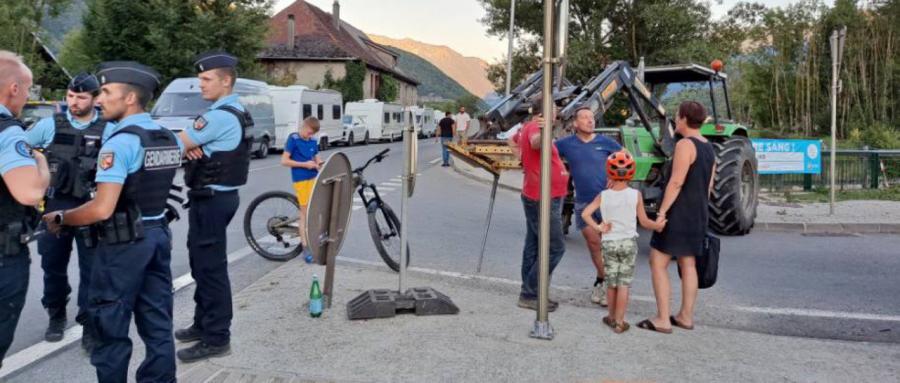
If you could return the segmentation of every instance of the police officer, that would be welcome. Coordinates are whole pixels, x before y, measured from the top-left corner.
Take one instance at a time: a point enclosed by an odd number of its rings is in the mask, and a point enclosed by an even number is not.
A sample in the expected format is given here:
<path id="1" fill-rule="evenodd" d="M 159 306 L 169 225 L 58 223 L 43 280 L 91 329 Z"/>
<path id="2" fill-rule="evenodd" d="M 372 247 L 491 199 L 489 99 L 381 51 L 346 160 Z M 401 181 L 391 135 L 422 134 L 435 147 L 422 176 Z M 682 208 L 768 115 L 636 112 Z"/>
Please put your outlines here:
<path id="1" fill-rule="evenodd" d="M 174 134 L 154 123 L 145 109 L 159 83 L 159 75 L 153 69 L 135 62 L 104 62 L 97 73 L 102 88 L 98 100 L 105 118 L 115 122 L 109 126 L 97 160 L 96 195 L 94 199 L 73 209 L 49 212 L 43 218 L 50 231 L 57 232 L 63 227 L 90 226 L 91 235 L 88 246 L 97 245 L 88 294 L 88 315 L 98 343 L 91 354 L 91 363 L 96 367 L 98 382 L 126 382 L 132 347 L 129 332 L 132 314 L 146 348 L 146 356 L 135 375 L 138 382 L 174 382 L 176 369 L 172 331 L 173 292 L 170 267 L 171 253 L 171 234 L 167 222 L 167 198 L 182 157 L 181 145 Z"/>
<path id="2" fill-rule="evenodd" d="M 81 73 L 74 77 L 69 84 L 66 96 L 67 111 L 41 120 L 26 132 L 28 142 L 32 147 L 45 149 L 51 173 L 51 184 L 47 194 L 45 209 L 51 211 L 73 208 L 88 201 L 95 186 L 94 179 L 100 142 L 106 122 L 101 120 L 94 106 L 100 87 L 97 79 L 93 74 Z M 78 249 L 79 283 L 77 300 L 78 310 L 76 320 L 79 324 L 86 325 L 86 301 L 93 249 L 86 248 L 83 236 L 75 235 L 86 231 L 66 230 L 58 235 L 42 235 L 38 241 L 38 251 L 41 255 L 41 265 L 44 272 L 44 292 L 42 303 L 49 315 L 49 322 L 44 339 L 53 343 L 62 340 L 67 320 L 66 307 L 71 290 L 67 275 L 68 265 L 74 239 Z M 89 351 L 93 344 L 92 331 L 84 330 L 82 340 L 82 347 Z"/>
<path id="3" fill-rule="evenodd" d="M 32 81 L 31 71 L 16 54 L 8 51 L 0 51 L 0 174 L 2 178 L 0 185 L 0 364 L 13 340 L 14 333 L 24 304 L 28 285 L 30 260 L 28 247 L 23 239 L 36 223 L 37 212 L 33 207 L 41 203 L 50 178 L 47 162 L 43 155 L 32 151 L 26 140 L 22 123 L 15 118 L 22 110 L 27 100 Z"/>
<path id="4" fill-rule="evenodd" d="M 183 342 L 200 341 L 194 345 L 178 351 L 178 358 L 187 363 L 228 353 L 230 349 L 230 328 L 232 317 L 232 298 L 227 266 L 226 230 L 239 205 L 238 187 L 246 183 L 250 160 L 250 142 L 246 131 L 253 126 L 252 118 L 238 101 L 238 95 L 233 93 L 236 77 L 237 58 L 225 52 L 214 51 L 200 54 L 195 62 L 203 98 L 214 102 L 204 114 L 196 118 L 193 127 L 179 133 L 190 160 L 185 169 L 185 185 L 189 187 L 189 230 L 187 243 L 192 277 L 197 282 L 194 296 L 195 312 L 192 325 L 175 333 L 176 339 Z"/>

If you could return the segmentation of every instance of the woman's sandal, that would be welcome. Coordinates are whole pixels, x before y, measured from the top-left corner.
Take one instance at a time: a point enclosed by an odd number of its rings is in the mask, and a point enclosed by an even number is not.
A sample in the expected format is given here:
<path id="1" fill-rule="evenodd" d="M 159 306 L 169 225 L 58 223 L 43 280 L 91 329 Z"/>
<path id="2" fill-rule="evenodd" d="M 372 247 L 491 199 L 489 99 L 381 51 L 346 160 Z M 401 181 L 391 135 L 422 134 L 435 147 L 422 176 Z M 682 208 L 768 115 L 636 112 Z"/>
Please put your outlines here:
<path id="1" fill-rule="evenodd" d="M 620 334 L 625 332 L 630 329 L 630 324 L 627 324 L 629 323 L 622 321 L 624 322 L 616 323 L 613 329 L 615 333 Z"/>
<path id="2" fill-rule="evenodd" d="M 602 319 L 603 323 L 611 328 L 615 329 L 616 324 L 613 318 L 612 318 L 608 316 L 604 316 Z"/>
<path id="3" fill-rule="evenodd" d="M 651 320 L 645 319 L 637 324 L 637 327 L 648 330 L 664 334 L 672 334 L 672 328 L 664 329 L 666 328 L 658 328 L 653 324 Z"/>
<path id="4" fill-rule="evenodd" d="M 689 326 L 683 324 L 674 317 L 676 316 L 670 316 L 670 321 L 674 326 L 687 330 L 693 330 L 694 326 L 693 325 Z"/>

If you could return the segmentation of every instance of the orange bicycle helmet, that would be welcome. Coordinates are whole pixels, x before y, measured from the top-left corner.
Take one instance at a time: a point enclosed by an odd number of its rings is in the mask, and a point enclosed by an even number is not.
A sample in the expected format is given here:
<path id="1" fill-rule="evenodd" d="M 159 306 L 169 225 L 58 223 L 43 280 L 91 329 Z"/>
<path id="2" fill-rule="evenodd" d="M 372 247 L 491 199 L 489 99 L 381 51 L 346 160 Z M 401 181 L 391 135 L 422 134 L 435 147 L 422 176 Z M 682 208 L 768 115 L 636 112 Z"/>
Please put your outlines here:
<path id="1" fill-rule="evenodd" d="M 611 180 L 620 181 L 630 181 L 634 176 L 636 169 L 635 162 L 632 156 L 626 150 L 621 150 L 610 155 L 607 160 L 607 175 Z"/>

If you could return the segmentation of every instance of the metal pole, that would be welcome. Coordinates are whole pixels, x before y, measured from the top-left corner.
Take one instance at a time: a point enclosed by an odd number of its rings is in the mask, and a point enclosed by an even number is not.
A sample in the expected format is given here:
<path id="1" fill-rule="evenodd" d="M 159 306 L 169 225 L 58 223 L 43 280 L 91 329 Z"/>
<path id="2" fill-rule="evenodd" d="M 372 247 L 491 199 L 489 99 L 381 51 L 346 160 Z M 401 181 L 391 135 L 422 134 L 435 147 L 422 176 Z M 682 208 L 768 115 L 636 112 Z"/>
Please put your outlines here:
<path id="1" fill-rule="evenodd" d="M 553 0 L 544 0 L 544 18 L 543 79 L 543 102 L 542 106 L 544 121 L 541 131 L 541 153 L 539 235 L 539 281 L 537 317 L 530 337 L 549 340 L 553 338 L 553 331 L 548 319 L 549 279 L 549 263 L 551 192 L 551 144 L 552 128 L 554 120 L 553 83 L 553 74 Z"/>
<path id="2" fill-rule="evenodd" d="M 830 160 L 830 187 L 829 216 L 834 214 L 835 195 L 836 153 L 837 107 L 837 99 L 840 88 L 839 72 L 845 34 L 846 34 L 846 26 L 840 31 L 834 31 L 830 39 L 832 51 L 832 95 L 831 100 L 832 104 L 831 117 Z"/>
<path id="3" fill-rule="evenodd" d="M 483 262 L 487 239 L 491 224 L 492 213 L 494 207 L 499 180 L 499 174 L 495 174 L 494 177 L 489 204 L 486 221 L 485 228 L 485 232 L 483 236 L 480 254 L 476 270 L 476 273 L 480 273 L 482 268 Z"/>
<path id="4" fill-rule="evenodd" d="M 409 190 L 412 174 L 412 166 L 411 162 L 414 161 L 411 142 L 412 134 L 414 134 L 414 128 L 410 125 L 404 128 L 403 137 L 405 149 L 404 154 L 404 172 L 402 182 L 401 207 L 401 216 L 400 243 L 401 249 L 400 266 L 399 293 L 404 294 L 406 290 L 406 285 L 408 258 L 408 218 L 408 210 Z"/>
<path id="5" fill-rule="evenodd" d="M 508 40 L 508 54 L 507 58 L 506 79 L 506 96 L 509 96 L 511 91 L 512 58 L 513 57 L 514 37 L 515 6 L 515 0 L 511 0 L 510 14 L 510 18 Z"/>

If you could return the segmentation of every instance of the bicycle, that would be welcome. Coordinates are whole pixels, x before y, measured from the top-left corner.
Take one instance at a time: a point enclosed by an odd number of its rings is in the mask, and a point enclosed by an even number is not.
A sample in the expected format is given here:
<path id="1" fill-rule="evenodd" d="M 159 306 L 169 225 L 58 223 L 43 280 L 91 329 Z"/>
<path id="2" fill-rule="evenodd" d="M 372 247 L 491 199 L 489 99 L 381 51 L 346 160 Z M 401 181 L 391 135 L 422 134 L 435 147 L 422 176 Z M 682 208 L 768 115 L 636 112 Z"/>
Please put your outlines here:
<path id="1" fill-rule="evenodd" d="M 299 255 L 303 249 L 299 234 L 298 214 L 299 205 L 294 194 L 282 191 L 271 191 L 262 194 L 254 199 L 249 205 L 244 217 L 244 231 L 246 239 L 253 250 L 266 259 L 277 261 L 287 261 Z M 370 232 L 377 251 L 386 264 L 394 271 L 399 271 L 400 245 L 400 221 L 388 204 L 382 200 L 376 185 L 368 182 L 364 176 L 365 169 L 372 164 L 380 162 L 386 157 L 390 149 L 385 149 L 368 160 L 364 165 L 352 170 L 354 187 L 366 210 Z"/>

